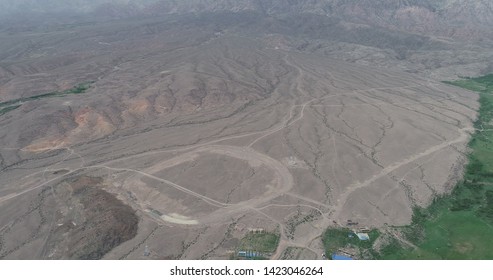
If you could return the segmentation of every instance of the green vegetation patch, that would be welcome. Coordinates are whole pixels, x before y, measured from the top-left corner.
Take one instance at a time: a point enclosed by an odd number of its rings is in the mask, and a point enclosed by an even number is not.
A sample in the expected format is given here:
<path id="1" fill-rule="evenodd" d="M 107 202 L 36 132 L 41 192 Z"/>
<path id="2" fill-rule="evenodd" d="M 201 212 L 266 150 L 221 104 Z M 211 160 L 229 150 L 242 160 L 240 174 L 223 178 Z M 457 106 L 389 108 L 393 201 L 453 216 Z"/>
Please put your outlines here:
<path id="1" fill-rule="evenodd" d="M 243 239 L 242 238 L 238 247 L 238 251 L 250 251 L 262 253 L 267 254 L 275 252 L 278 246 L 280 238 L 278 234 L 266 232 L 260 233 L 249 232 Z"/>
<path id="2" fill-rule="evenodd" d="M 0 107 L 0 116 L 1 116 L 7 113 L 20 107 L 22 105 L 14 105 L 12 106 Z"/>
<path id="3" fill-rule="evenodd" d="M 341 250 L 353 252 L 359 258 L 375 258 L 376 253 L 373 249 L 373 244 L 380 234 L 378 230 L 373 230 L 368 233 L 370 240 L 360 240 L 352 230 L 347 228 L 328 228 L 324 234 L 322 239 L 327 255 L 330 256 L 335 253 Z"/>
<path id="4" fill-rule="evenodd" d="M 444 83 L 460 87 L 474 91 L 484 93 L 491 93 L 493 90 L 493 74 L 490 74 L 485 76 L 474 78 L 466 78 L 461 80 L 453 81 L 445 81 Z"/>
<path id="5" fill-rule="evenodd" d="M 480 95 L 480 108 L 478 118 L 475 123 L 476 130 L 469 144 L 471 151 L 468 156 L 469 162 L 466 167 L 463 180 L 459 182 L 451 194 L 437 199 L 426 209 L 415 209 L 412 224 L 401 229 L 406 239 L 416 245 L 416 249 L 403 248 L 397 240 L 392 240 L 380 250 L 379 258 L 388 259 L 493 259 L 493 128 L 493 74 L 481 77 L 446 83 L 477 91 Z"/>
<path id="6" fill-rule="evenodd" d="M 73 94 L 78 94 L 85 93 L 91 86 L 95 82 L 92 81 L 79 84 L 70 89 L 63 91 L 58 91 L 40 94 L 28 97 L 15 99 L 3 102 L 0 102 L 0 116 L 18 108 L 25 102 L 46 98 L 56 97 L 60 97 Z"/>

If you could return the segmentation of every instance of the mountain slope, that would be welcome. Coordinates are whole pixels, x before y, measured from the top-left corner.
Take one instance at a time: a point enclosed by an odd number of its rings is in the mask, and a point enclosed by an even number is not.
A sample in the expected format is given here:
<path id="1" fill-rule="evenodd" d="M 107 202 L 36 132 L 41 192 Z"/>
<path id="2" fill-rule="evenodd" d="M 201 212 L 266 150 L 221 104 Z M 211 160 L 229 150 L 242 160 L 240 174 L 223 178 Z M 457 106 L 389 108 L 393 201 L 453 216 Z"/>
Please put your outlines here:
<path id="1" fill-rule="evenodd" d="M 157 13 L 173 14 L 178 13 L 191 13 L 229 11 L 256 11 L 271 15 L 299 13 L 309 13 L 328 16 L 336 16 L 348 21 L 369 24 L 394 29 L 425 34 L 461 37 L 479 37 L 493 25 L 493 2 L 484 0 L 469 1 L 465 0 L 441 0 L 437 1 L 427 0 L 311 0 L 292 1 L 272 0 L 263 1 L 255 0 L 240 1 L 232 0 L 187 0 L 183 1 L 171 0 L 163 0 L 151 6 L 148 10 Z"/>
<path id="2" fill-rule="evenodd" d="M 119 18 L 141 14 L 154 15 L 179 14 L 213 12 L 255 12 L 270 16 L 285 14 L 314 14 L 340 18 L 346 21 L 365 24 L 397 30 L 422 34 L 462 38 L 493 38 L 489 27 L 493 25 L 493 2 L 486 0 L 375 0 L 244 0 L 108 0 L 76 0 L 72 1 L 52 0 L 39 1 L 33 0 L 0 0 L 0 17 L 12 14 L 47 13 L 94 13 L 100 16 Z"/>

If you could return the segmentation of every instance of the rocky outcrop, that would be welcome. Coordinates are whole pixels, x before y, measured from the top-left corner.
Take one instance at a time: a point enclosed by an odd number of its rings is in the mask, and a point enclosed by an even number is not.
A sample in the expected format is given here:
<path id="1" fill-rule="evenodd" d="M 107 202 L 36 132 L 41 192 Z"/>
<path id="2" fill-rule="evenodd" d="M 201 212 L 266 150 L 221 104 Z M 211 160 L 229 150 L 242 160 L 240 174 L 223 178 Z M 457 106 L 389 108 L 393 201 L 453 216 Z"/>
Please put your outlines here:
<path id="1" fill-rule="evenodd" d="M 118 245 L 135 237 L 138 227 L 138 218 L 133 209 L 122 202 L 113 195 L 102 189 L 103 183 L 100 178 L 81 176 L 60 184 L 55 190 L 56 194 L 64 200 L 58 212 L 58 227 L 54 230 L 47 243 L 47 249 L 52 259 L 101 259 L 105 254 Z"/>

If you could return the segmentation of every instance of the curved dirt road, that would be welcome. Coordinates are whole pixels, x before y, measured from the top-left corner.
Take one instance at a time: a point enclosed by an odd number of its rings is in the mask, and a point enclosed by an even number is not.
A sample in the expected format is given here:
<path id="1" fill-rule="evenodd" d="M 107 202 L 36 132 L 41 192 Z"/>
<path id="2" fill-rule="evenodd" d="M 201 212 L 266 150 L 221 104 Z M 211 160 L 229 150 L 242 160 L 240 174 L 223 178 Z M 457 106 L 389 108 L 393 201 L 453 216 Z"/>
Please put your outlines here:
<path id="1" fill-rule="evenodd" d="M 134 172 L 142 176 L 165 183 L 174 188 L 188 194 L 196 197 L 211 205 L 218 207 L 219 209 L 213 212 L 205 218 L 201 219 L 200 223 L 207 223 L 227 219 L 231 216 L 245 210 L 252 209 L 273 199 L 289 191 L 293 186 L 293 177 L 287 168 L 279 161 L 248 147 L 243 147 L 215 145 L 198 148 L 194 150 L 167 160 L 142 171 L 125 168 L 114 168 L 106 166 L 100 166 L 114 170 Z M 203 153 L 213 153 L 236 158 L 247 161 L 250 165 L 255 166 L 263 165 L 274 172 L 276 185 L 261 196 L 254 198 L 235 204 L 224 203 L 205 196 L 190 189 L 162 178 L 157 177 L 151 174 L 161 170 L 169 168 L 194 159 L 200 156 Z"/>

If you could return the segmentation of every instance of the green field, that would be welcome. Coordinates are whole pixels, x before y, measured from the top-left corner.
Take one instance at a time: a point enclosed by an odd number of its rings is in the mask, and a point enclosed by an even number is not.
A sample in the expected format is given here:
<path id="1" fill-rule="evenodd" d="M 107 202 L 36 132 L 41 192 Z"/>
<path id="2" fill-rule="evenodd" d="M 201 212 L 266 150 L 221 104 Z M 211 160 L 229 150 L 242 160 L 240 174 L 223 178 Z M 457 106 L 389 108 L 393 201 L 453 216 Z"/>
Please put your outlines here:
<path id="1" fill-rule="evenodd" d="M 278 234 L 266 232 L 261 233 L 249 233 L 243 238 L 242 238 L 238 247 L 238 251 L 252 251 L 267 254 L 274 253 L 276 250 L 279 243 L 280 236 Z"/>
<path id="2" fill-rule="evenodd" d="M 25 102 L 46 98 L 56 97 L 60 97 L 73 94 L 80 94 L 86 92 L 90 87 L 93 82 L 82 83 L 77 85 L 70 89 L 63 91 L 58 91 L 40 94 L 28 97 L 15 99 L 3 102 L 0 102 L 0 116 L 18 108 Z"/>
<path id="3" fill-rule="evenodd" d="M 480 108 L 478 118 L 474 124 L 476 131 L 469 144 L 471 151 L 463 180 L 458 184 L 450 195 L 436 199 L 428 209 L 415 209 L 412 225 L 400 229 L 409 241 L 416 245 L 416 249 L 402 247 L 397 241 L 391 240 L 389 245 L 380 250 L 379 258 L 386 259 L 493 259 L 493 123 L 493 74 L 482 77 L 466 79 L 447 83 L 453 85 L 476 91 L 480 94 Z"/>
<path id="4" fill-rule="evenodd" d="M 376 258 L 376 252 L 372 248 L 375 241 L 380 234 L 377 230 L 373 230 L 368 233 L 370 240 L 366 241 L 362 241 L 358 239 L 350 229 L 344 228 L 330 228 L 325 231 L 322 239 L 326 252 L 327 256 L 329 256 L 336 252 L 340 249 L 348 249 L 357 252 L 357 257 L 360 259 Z"/>

